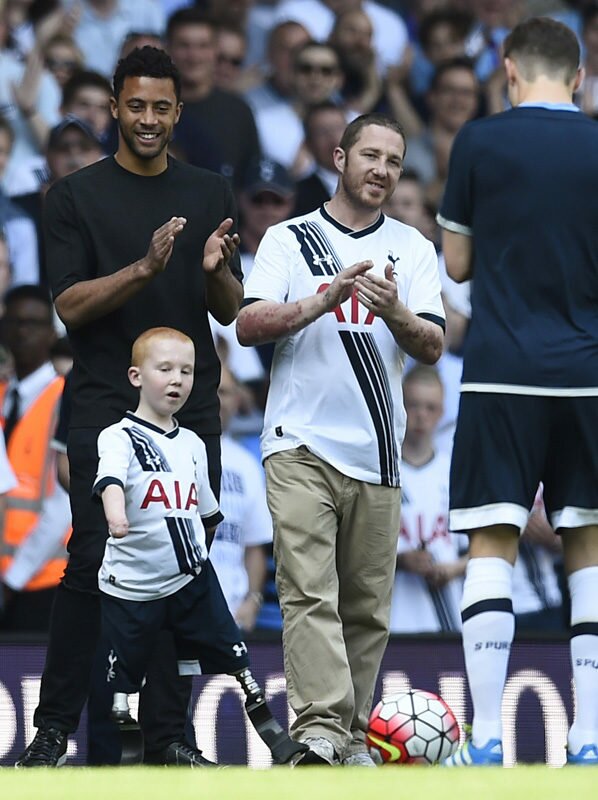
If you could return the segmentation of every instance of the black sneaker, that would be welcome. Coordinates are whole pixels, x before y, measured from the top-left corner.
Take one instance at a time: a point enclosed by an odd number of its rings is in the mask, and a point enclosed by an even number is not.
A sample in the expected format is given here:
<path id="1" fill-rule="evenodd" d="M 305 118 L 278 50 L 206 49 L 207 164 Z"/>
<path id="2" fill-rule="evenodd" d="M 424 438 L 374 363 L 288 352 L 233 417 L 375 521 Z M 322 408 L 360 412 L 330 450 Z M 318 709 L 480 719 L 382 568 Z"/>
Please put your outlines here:
<path id="1" fill-rule="evenodd" d="M 144 759 L 144 764 L 156 765 L 198 767 L 216 767 L 220 766 L 209 760 L 203 756 L 201 751 L 183 742 L 174 742 L 164 749 L 160 751 L 152 753 L 146 753 Z"/>
<path id="2" fill-rule="evenodd" d="M 66 761 L 67 741 L 68 737 L 65 732 L 52 728 L 39 728 L 33 740 L 21 756 L 15 763 L 15 768 L 36 767 L 61 767 Z"/>

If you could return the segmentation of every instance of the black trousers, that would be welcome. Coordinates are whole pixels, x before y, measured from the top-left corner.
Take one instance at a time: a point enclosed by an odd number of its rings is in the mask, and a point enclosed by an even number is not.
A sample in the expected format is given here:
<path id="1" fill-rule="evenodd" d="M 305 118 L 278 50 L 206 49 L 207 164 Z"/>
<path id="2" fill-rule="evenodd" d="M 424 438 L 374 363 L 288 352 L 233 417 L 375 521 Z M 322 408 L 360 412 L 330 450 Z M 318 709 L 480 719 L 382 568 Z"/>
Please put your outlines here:
<path id="1" fill-rule="evenodd" d="M 16 592 L 11 598 L 0 618 L 0 631 L 11 631 L 39 633 L 48 633 L 52 606 L 56 591 L 56 586 L 45 589 Z"/>
<path id="2" fill-rule="evenodd" d="M 90 692 L 92 668 L 100 637 L 100 599 L 97 576 L 104 552 L 107 530 L 102 504 L 93 499 L 91 492 L 97 469 L 97 438 L 101 429 L 73 429 L 69 434 L 67 446 L 71 477 L 70 495 L 73 520 L 73 532 L 68 546 L 70 557 L 63 579 L 57 591 L 52 615 L 46 663 L 42 677 L 39 704 L 34 716 L 35 727 L 51 726 L 68 733 L 76 731 L 82 710 Z M 191 690 L 191 678 L 178 676 L 174 644 L 171 639 L 170 644 L 163 642 L 157 647 L 148 671 L 146 685 L 140 696 L 140 719 L 148 752 L 161 749 L 169 743 L 183 738 Z M 207 449 L 210 485 L 217 498 L 220 493 L 220 437 L 215 434 L 202 437 Z"/>

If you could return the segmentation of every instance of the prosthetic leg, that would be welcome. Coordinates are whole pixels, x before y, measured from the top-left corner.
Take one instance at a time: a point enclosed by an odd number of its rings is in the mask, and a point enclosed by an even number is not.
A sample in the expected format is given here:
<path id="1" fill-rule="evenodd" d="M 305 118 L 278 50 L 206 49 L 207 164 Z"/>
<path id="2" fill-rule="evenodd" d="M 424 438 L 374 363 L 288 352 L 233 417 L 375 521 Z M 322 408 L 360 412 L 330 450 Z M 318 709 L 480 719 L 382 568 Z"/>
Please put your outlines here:
<path id="1" fill-rule="evenodd" d="M 258 734 L 271 751 L 275 764 L 288 764 L 292 766 L 299 757 L 309 749 L 305 744 L 292 740 L 273 716 L 267 704 L 262 690 L 255 680 L 249 668 L 245 668 L 232 674 L 241 686 L 246 697 L 245 708 L 251 722 Z M 111 718 L 119 727 L 122 748 L 121 765 L 131 765 L 143 763 L 144 749 L 143 736 L 138 722 L 131 716 L 127 693 L 116 692 L 113 697 Z"/>
<path id="2" fill-rule="evenodd" d="M 249 668 L 245 668 L 232 674 L 240 684 L 246 696 L 245 708 L 251 722 L 258 734 L 271 751 L 273 759 L 276 764 L 286 764 L 293 765 L 298 758 L 309 749 L 305 744 L 292 740 L 273 716 L 267 705 L 263 692 L 253 677 Z"/>
<path id="3" fill-rule="evenodd" d="M 113 697 L 113 703 L 111 713 L 111 718 L 119 727 L 122 751 L 120 765 L 127 766 L 143 763 L 144 751 L 144 744 L 142 731 L 138 723 L 131 715 L 128 700 L 128 696 L 126 693 L 116 692 Z"/>

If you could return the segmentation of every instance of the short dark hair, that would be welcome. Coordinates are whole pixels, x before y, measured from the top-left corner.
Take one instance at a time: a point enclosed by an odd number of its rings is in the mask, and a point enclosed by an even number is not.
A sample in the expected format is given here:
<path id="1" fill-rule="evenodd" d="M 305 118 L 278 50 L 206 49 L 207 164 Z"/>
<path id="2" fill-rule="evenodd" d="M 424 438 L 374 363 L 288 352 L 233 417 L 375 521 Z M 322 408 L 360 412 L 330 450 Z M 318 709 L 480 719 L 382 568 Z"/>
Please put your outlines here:
<path id="1" fill-rule="evenodd" d="M 167 41 L 171 39 L 175 30 L 186 25 L 201 25 L 210 28 L 214 33 L 216 29 L 216 24 L 213 18 L 199 8 L 193 7 L 189 7 L 180 9 L 171 14 L 167 21 L 165 36 Z"/>
<path id="2" fill-rule="evenodd" d="M 565 25 L 547 17 L 532 17 L 516 26 L 505 39 L 503 49 L 504 56 L 516 61 L 525 80 L 534 80 L 540 73 L 554 79 L 561 77 L 567 84 L 575 78 L 580 62 L 580 47 L 575 33 Z"/>
<path id="3" fill-rule="evenodd" d="M 451 27 L 456 38 L 465 39 L 472 25 L 473 19 L 469 13 L 453 8 L 441 8 L 425 15 L 421 21 L 418 32 L 418 37 L 421 45 L 425 52 L 429 46 L 432 33 L 437 26 L 446 25 Z"/>
<path id="4" fill-rule="evenodd" d="M 77 92 L 83 87 L 88 87 L 97 88 L 107 92 L 108 96 L 112 96 L 112 88 L 109 81 L 102 74 L 89 70 L 81 70 L 77 69 L 64 85 L 62 92 L 62 106 L 67 106 L 72 103 Z"/>
<path id="5" fill-rule="evenodd" d="M 314 104 L 307 109 L 303 122 L 303 126 L 306 140 L 310 138 L 310 126 L 313 119 L 316 115 L 322 112 L 331 111 L 338 113 L 346 119 L 346 114 L 342 107 L 330 100 L 327 100 L 322 102 Z"/>
<path id="6" fill-rule="evenodd" d="M 113 93 L 117 101 L 124 84 L 126 77 L 146 77 L 160 79 L 169 79 L 173 82 L 177 103 L 180 99 L 181 93 L 181 83 L 179 71 L 165 50 L 149 46 L 145 46 L 134 50 L 118 62 L 113 80 Z"/>
<path id="7" fill-rule="evenodd" d="M 433 75 L 430 85 L 430 90 L 435 90 L 443 77 L 447 72 L 460 69 L 466 70 L 472 74 L 477 79 L 474 63 L 472 59 L 466 56 L 458 56 L 443 61 L 438 65 Z"/>
<path id="8" fill-rule="evenodd" d="M 347 154 L 358 140 L 362 130 L 366 127 L 374 125 L 387 128 L 392 130 L 399 134 L 403 140 L 405 147 L 405 153 L 407 148 L 406 136 L 403 128 L 398 121 L 389 115 L 378 113 L 368 113 L 360 116 L 356 118 L 346 127 L 340 142 L 339 147 Z"/>
<path id="9" fill-rule="evenodd" d="M 38 284 L 21 284 L 8 290 L 5 295 L 4 300 L 4 304 L 6 309 L 13 304 L 25 300 L 34 300 L 46 306 L 51 322 L 53 317 L 53 304 L 48 290 Z"/>

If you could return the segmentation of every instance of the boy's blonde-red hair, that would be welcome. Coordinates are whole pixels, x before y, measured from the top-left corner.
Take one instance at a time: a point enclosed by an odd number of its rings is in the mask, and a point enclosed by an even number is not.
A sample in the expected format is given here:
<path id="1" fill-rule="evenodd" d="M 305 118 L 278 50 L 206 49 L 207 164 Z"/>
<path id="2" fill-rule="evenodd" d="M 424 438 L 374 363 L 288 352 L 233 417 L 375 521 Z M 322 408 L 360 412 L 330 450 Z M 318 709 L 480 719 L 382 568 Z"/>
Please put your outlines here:
<path id="1" fill-rule="evenodd" d="M 153 342 L 159 339 L 173 339 L 183 343 L 187 343 L 194 347 L 192 339 L 180 331 L 169 327 L 155 327 L 145 331 L 139 335 L 133 344 L 131 356 L 131 366 L 140 366 L 147 356 L 150 347 Z"/>

